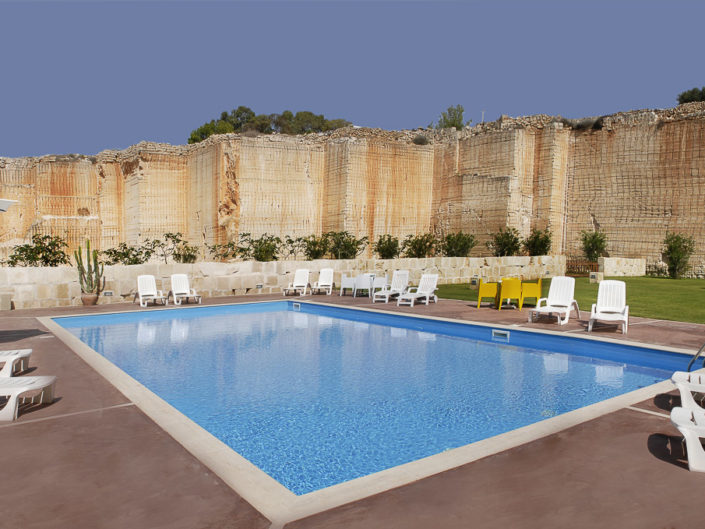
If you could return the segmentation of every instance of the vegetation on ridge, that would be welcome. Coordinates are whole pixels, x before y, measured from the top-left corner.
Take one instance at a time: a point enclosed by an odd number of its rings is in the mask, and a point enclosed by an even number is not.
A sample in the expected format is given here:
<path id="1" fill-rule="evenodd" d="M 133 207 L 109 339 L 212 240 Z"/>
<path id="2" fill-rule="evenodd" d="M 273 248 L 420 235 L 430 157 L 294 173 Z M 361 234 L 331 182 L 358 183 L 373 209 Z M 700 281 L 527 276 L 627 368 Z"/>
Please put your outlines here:
<path id="1" fill-rule="evenodd" d="M 678 95 L 678 103 L 682 104 L 690 102 L 694 102 L 705 101 L 705 86 L 700 89 L 696 87 L 689 90 L 685 91 Z"/>
<path id="2" fill-rule="evenodd" d="M 317 115 L 309 111 L 300 111 L 295 114 L 290 111 L 286 110 L 280 114 L 262 114 L 256 115 L 249 107 L 240 106 L 236 109 L 232 110 L 229 114 L 225 111 L 221 113 L 220 117 L 204 124 L 192 131 L 188 139 L 189 144 L 197 143 L 214 134 L 220 134 L 238 132 L 247 132 L 267 134 L 276 133 L 295 135 L 316 132 L 323 132 L 351 125 L 351 123 L 343 119 L 328 120 L 322 115 Z"/>

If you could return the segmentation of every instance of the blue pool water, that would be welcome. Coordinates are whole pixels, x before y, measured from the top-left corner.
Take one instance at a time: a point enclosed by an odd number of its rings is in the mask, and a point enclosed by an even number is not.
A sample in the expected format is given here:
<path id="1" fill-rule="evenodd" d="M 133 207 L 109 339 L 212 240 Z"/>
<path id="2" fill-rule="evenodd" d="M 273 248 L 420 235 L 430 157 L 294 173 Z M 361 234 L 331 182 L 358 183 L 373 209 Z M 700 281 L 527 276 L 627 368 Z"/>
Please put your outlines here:
<path id="1" fill-rule="evenodd" d="M 663 380 L 688 361 L 681 355 L 650 349 L 511 330 L 507 335 L 485 327 L 302 304 L 297 311 L 291 301 L 64 318 L 55 321 L 296 494 L 303 494 L 493 436 Z"/>

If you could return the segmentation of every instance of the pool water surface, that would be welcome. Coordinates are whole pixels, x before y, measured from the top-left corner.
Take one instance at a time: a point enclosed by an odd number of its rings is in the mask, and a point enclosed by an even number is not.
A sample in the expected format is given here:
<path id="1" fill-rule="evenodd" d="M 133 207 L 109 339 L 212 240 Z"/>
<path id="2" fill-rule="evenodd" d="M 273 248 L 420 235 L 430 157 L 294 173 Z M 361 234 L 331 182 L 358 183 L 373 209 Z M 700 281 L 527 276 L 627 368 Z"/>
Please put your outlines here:
<path id="1" fill-rule="evenodd" d="M 551 337 L 511 331 L 492 338 L 491 329 L 463 324 L 447 324 L 395 315 L 382 316 L 353 310 L 283 302 L 274 302 L 81 317 L 54 318 L 56 322 L 294 493 L 300 495 L 484 439 L 667 379 L 681 360 L 665 353 L 574 339 L 552 343 Z"/>

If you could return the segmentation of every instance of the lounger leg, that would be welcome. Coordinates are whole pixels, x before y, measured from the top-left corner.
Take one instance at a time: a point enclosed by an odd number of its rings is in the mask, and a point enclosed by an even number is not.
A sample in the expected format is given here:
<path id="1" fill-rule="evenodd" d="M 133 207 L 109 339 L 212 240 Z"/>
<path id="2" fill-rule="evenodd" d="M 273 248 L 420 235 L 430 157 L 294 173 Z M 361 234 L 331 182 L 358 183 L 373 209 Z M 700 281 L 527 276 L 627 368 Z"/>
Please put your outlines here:
<path id="1" fill-rule="evenodd" d="M 17 418 L 18 410 L 18 398 L 17 394 L 13 394 L 9 396 L 9 397 L 7 402 L 2 410 L 0 410 L 0 421 L 12 421 Z"/>

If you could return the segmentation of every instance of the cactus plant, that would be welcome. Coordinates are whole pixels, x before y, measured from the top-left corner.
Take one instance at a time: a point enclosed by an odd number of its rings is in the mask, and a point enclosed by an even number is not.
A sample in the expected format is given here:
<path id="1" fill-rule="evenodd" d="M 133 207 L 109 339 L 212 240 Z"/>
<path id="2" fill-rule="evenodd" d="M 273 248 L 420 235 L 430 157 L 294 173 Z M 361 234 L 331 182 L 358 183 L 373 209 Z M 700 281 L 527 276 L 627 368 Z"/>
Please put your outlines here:
<path id="1" fill-rule="evenodd" d="M 79 281 L 82 293 L 87 294 L 100 294 L 104 288 L 105 284 L 105 279 L 103 276 L 103 264 L 98 262 L 98 250 L 91 250 L 90 245 L 90 240 L 86 240 L 86 262 L 85 266 L 82 254 L 81 247 L 73 253 L 79 273 Z"/>

